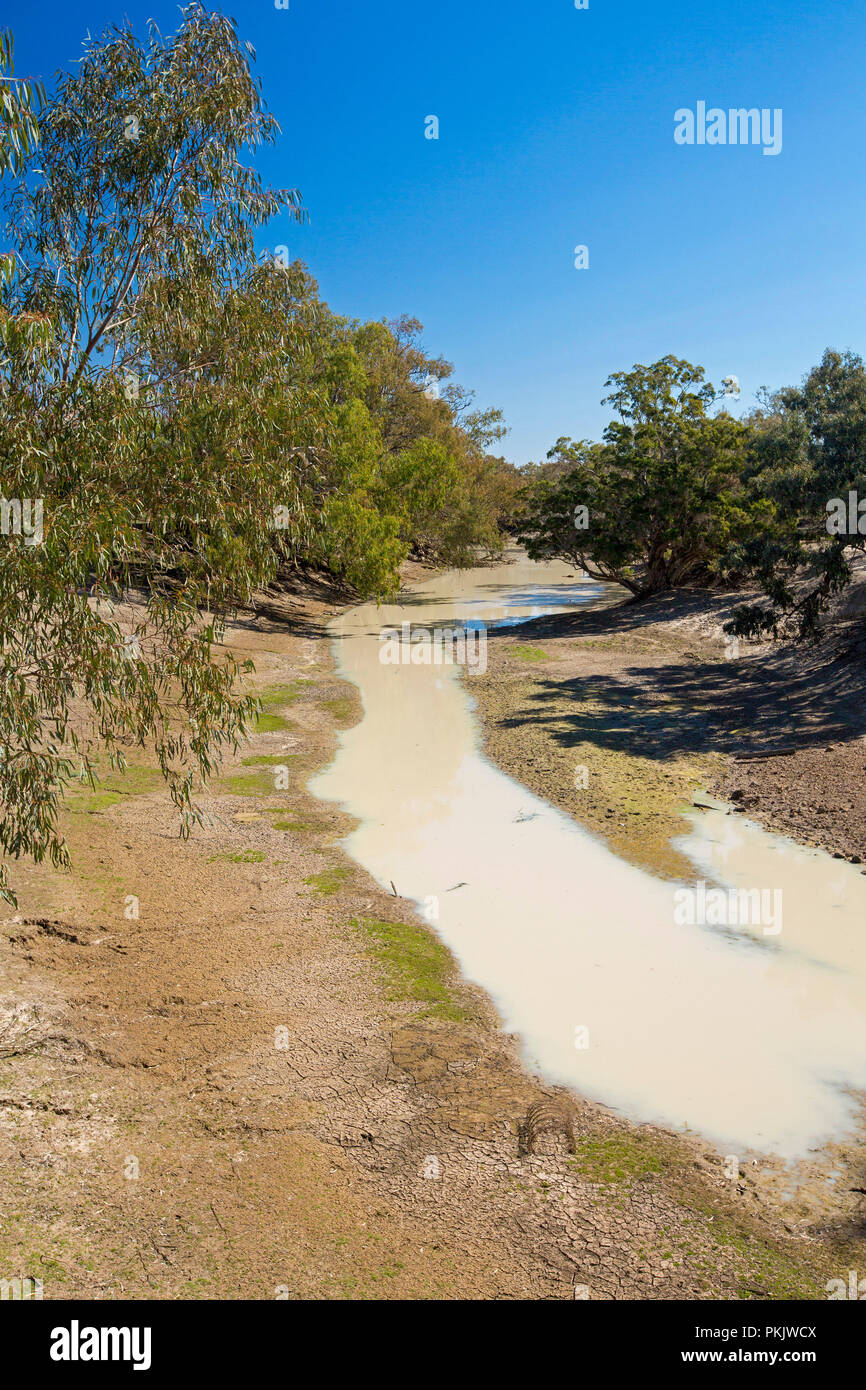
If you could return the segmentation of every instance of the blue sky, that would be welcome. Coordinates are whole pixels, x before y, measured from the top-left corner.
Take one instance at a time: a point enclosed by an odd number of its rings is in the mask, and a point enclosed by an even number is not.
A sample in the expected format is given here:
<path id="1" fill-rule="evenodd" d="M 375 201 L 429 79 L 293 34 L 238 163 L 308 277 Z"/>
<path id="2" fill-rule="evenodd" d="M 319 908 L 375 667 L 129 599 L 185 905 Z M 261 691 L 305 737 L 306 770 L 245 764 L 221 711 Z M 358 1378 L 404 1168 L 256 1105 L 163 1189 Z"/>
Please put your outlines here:
<path id="1" fill-rule="evenodd" d="M 224 7 L 255 47 L 266 98 L 284 134 L 257 162 L 269 183 L 300 188 L 311 219 L 305 228 L 277 219 L 261 239 L 261 247 L 283 245 L 307 263 L 334 310 L 362 319 L 413 314 L 424 323 L 426 347 L 454 362 L 456 379 L 477 391 L 478 404 L 502 406 L 511 429 L 503 451 L 517 463 L 542 457 L 560 434 L 598 438 L 609 414 L 599 402 L 608 373 L 673 352 L 703 364 L 713 381 L 734 372 L 743 388 L 739 409 L 749 408 L 757 388 L 797 382 L 828 346 L 864 350 L 866 297 L 866 99 L 863 91 L 866 9 L 861 0 L 732 0 L 715 6 L 691 0 L 592 0 L 583 12 L 570 0 L 294 0 L 278 11 L 271 0 L 226 0 Z M 128 17 L 141 34 L 150 15 L 166 33 L 177 27 L 178 7 L 159 0 L 6 0 L 1 24 L 14 32 L 17 73 L 46 79 L 79 56 L 82 37 Z M 783 148 L 776 158 L 753 146 L 679 146 L 674 143 L 674 111 L 702 100 L 717 107 L 782 108 Z M 589 269 L 574 269 L 575 245 L 589 246 Z M 423 137 L 428 114 L 440 118 L 439 141 Z"/>

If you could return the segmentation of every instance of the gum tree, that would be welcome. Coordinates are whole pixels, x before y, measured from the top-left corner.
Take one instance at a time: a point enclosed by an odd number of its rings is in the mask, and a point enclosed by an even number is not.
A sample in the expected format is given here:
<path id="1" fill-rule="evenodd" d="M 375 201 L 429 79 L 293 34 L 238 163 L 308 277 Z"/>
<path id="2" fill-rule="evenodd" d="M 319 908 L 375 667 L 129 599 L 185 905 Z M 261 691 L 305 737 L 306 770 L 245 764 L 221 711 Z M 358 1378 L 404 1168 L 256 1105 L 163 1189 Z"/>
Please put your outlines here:
<path id="1" fill-rule="evenodd" d="M 700 368 L 670 355 L 651 365 L 613 374 L 605 384 L 612 389 L 602 402 L 613 405 L 618 417 L 610 423 L 600 444 L 561 438 L 548 455 L 555 465 L 553 479 L 540 478 L 528 490 L 520 537 L 533 559 L 561 557 L 585 569 L 594 578 L 620 583 L 638 600 L 688 583 L 713 581 L 731 544 L 769 513 L 769 503 L 748 498 L 742 484 L 748 430 L 727 413 L 711 414 L 709 409 L 719 396 Z"/>
<path id="2" fill-rule="evenodd" d="M 790 634 L 800 640 L 819 636 L 822 617 L 834 596 L 851 582 L 853 556 L 866 548 L 866 516 L 851 513 L 851 493 L 856 507 L 866 496 L 866 368 L 859 354 L 829 350 L 798 388 L 788 388 L 764 398 L 752 421 L 754 442 L 750 454 L 749 478 L 754 494 L 771 500 L 776 524 L 766 533 L 751 538 L 738 549 L 737 563 L 759 580 L 770 603 L 744 606 L 737 611 L 731 630 L 741 635 Z"/>
<path id="3" fill-rule="evenodd" d="M 43 85 L 14 75 L 14 47 L 11 32 L 0 34 L 0 174 L 8 172 L 18 173 L 23 169 L 26 158 L 35 151 L 38 144 L 38 105 L 46 99 Z"/>
<path id="4" fill-rule="evenodd" d="M 151 24 L 143 44 L 125 27 L 88 44 L 74 73 L 61 77 L 39 116 L 39 143 L 3 195 L 14 252 L 0 262 L 0 467 L 8 497 L 44 506 L 42 543 L 0 534 L 0 849 L 66 863 L 56 818 L 64 787 L 72 778 L 95 779 L 100 751 L 117 767 L 127 745 L 153 746 L 187 833 L 200 815 L 192 800 L 194 780 L 213 771 L 222 746 L 237 745 L 255 708 L 236 665 L 220 646 L 227 617 L 287 564 L 325 566 L 365 595 L 392 592 L 411 546 L 455 563 L 470 559 L 479 543 L 494 549 L 513 488 L 508 466 L 485 455 L 486 446 L 502 433 L 498 411 L 474 411 L 470 394 L 448 383 L 439 399 L 428 383 L 448 380 L 450 365 L 423 352 L 415 320 L 361 325 L 334 316 L 302 266 L 254 255 L 254 235 L 276 213 L 303 216 L 297 191 L 265 189 L 244 157 L 277 134 L 251 70 L 252 50 L 240 42 L 233 22 L 196 4 L 184 8 L 179 32 L 166 41 Z"/>
<path id="5" fill-rule="evenodd" d="M 217 392 L 209 320 L 218 304 L 228 337 L 220 344 L 223 369 L 233 341 L 243 344 L 250 360 L 253 231 L 279 210 L 300 216 L 298 194 L 265 190 L 241 156 L 276 134 L 233 22 L 194 4 L 183 11 L 180 30 L 166 42 L 152 24 L 143 45 L 127 29 L 113 29 L 87 47 L 75 73 L 62 77 L 39 117 L 37 149 L 18 143 L 18 175 L 4 197 L 14 253 L 3 261 L 0 468 L 7 499 L 43 501 L 43 543 L 0 534 L 0 844 L 6 855 L 68 860 L 56 819 L 63 788 L 75 776 L 93 781 L 100 749 L 122 766 L 124 745 L 152 741 L 187 833 L 199 815 L 191 799 L 194 775 L 210 773 L 220 745 L 237 743 L 256 705 L 237 685 L 239 666 L 215 652 L 227 613 L 270 577 L 302 510 L 300 499 L 311 463 L 285 447 L 302 407 L 308 409 L 307 439 L 316 435 L 314 406 L 273 390 L 273 379 L 229 377 Z M 276 503 L 284 503 L 289 530 L 272 532 Z M 171 333 L 189 335 L 185 351 L 164 350 Z M 13 900 L 3 864 L 0 891 Z"/>

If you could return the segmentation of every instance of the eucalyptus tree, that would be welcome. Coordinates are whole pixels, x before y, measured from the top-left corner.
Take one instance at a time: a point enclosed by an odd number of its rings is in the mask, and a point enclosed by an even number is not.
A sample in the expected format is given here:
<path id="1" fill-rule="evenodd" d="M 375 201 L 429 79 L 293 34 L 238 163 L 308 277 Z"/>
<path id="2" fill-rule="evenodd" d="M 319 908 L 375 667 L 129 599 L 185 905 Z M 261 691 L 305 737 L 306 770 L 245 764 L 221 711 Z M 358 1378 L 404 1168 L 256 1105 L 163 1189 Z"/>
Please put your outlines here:
<path id="1" fill-rule="evenodd" d="M 68 860 L 56 817 L 64 786 L 76 776 L 93 781 L 101 748 L 113 765 L 122 764 L 124 744 L 152 741 L 187 833 L 199 815 L 192 798 L 194 776 L 211 772 L 221 745 L 238 743 L 256 704 L 237 684 L 242 669 L 216 647 L 230 608 L 271 576 L 280 554 L 304 522 L 304 499 L 316 460 L 297 443 L 299 419 L 312 452 L 317 440 L 315 399 L 275 388 L 274 376 L 292 348 L 293 324 L 284 324 L 273 371 L 255 374 L 256 339 L 265 310 L 255 296 L 280 278 L 276 265 L 254 268 L 253 233 L 277 212 L 302 216 L 298 192 L 267 190 L 241 156 L 277 134 L 251 70 L 252 49 L 240 41 L 233 22 L 196 4 L 184 8 L 178 33 L 165 40 L 152 24 L 143 44 L 127 29 L 112 29 L 87 47 L 74 73 L 62 76 L 39 114 L 37 150 L 21 148 L 19 175 L 4 193 L 12 255 L 3 260 L 0 350 L 0 464 L 7 524 L 0 535 L 0 846 L 7 855 Z M 29 508 L 40 514 L 39 536 L 22 533 L 18 513 Z M 0 891 L 12 897 L 3 864 Z"/>
<path id="2" fill-rule="evenodd" d="M 12 33 L 0 33 L 0 174 L 7 172 L 19 173 L 23 167 L 26 157 L 34 152 L 38 143 L 37 107 L 45 98 L 44 86 L 40 83 L 16 76 L 14 72 L 14 46 Z"/>
<path id="3" fill-rule="evenodd" d="M 125 26 L 88 43 L 74 73 L 62 75 L 38 114 L 38 144 L 19 138 L 3 198 L 10 252 L 0 258 L 0 470 L 6 495 L 0 504 L 0 850 L 67 863 L 57 815 L 64 788 L 75 776 L 93 782 L 101 753 L 116 767 L 130 744 L 153 745 L 187 834 L 199 816 L 193 797 L 195 779 L 212 773 L 224 745 L 236 746 L 256 708 L 240 667 L 220 645 L 227 617 L 285 563 L 326 566 L 365 596 L 392 593 L 410 547 L 463 563 L 480 543 L 494 549 L 513 494 L 513 470 L 484 451 L 502 432 L 500 412 L 474 410 L 471 395 L 450 383 L 451 365 L 424 352 L 415 320 L 362 325 L 333 315 L 302 265 L 254 255 L 256 234 L 275 214 L 304 217 L 298 192 L 265 188 L 244 157 L 278 134 L 234 22 L 195 3 L 184 8 L 178 32 L 166 40 L 151 23 L 143 43 Z M 0 893 L 11 896 L 4 865 L 0 865 Z"/>
<path id="4" fill-rule="evenodd" d="M 721 572 L 727 552 L 737 539 L 759 528 L 771 511 L 770 502 L 749 496 L 743 484 L 748 435 L 746 427 L 725 412 L 709 413 L 719 395 L 700 367 L 670 355 L 649 366 L 638 364 L 631 371 L 614 373 L 605 384 L 612 389 L 603 400 L 617 411 L 600 444 L 561 438 L 547 456 L 557 464 L 553 479 L 542 477 L 530 487 L 520 535 L 533 559 L 560 556 L 584 568 L 594 578 L 620 583 L 637 599 L 690 583 L 711 581 Z"/>
<path id="5" fill-rule="evenodd" d="M 443 358 L 429 356 L 421 344 L 422 324 L 407 315 L 396 321 L 358 325 L 353 339 L 363 371 L 361 397 L 381 436 L 381 459 L 372 495 L 382 516 L 392 517 L 404 548 L 448 564 L 472 564 L 478 547 L 494 553 L 502 549 L 503 525 L 517 489 L 517 471 L 502 460 L 493 460 L 486 450 L 506 433 L 500 409 L 476 410 L 473 393 L 451 381 L 453 366 Z"/>
<path id="6" fill-rule="evenodd" d="M 739 549 L 737 562 L 759 579 L 769 602 L 746 605 L 738 609 L 730 630 L 749 636 L 757 634 L 791 635 L 800 640 L 818 638 L 830 601 L 852 580 L 854 555 L 866 549 L 866 367 L 859 354 L 828 349 L 800 386 L 765 395 L 752 419 L 754 444 L 750 452 L 750 485 L 756 494 L 772 501 L 775 524 L 765 533 L 749 538 Z"/>

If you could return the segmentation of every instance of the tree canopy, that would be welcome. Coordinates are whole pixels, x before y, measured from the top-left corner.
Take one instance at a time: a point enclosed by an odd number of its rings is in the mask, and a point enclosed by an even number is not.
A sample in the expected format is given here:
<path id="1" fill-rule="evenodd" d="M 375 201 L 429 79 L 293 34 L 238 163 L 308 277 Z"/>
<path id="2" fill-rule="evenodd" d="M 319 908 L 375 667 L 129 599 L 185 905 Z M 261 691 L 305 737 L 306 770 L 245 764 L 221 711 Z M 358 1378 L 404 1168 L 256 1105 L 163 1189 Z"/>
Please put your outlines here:
<path id="1" fill-rule="evenodd" d="M 801 639 L 817 637 L 830 600 L 852 580 L 852 556 L 866 547 L 866 486 L 866 368 L 860 355 L 828 349 L 800 386 L 764 395 L 758 410 L 749 417 L 751 440 L 748 474 L 751 490 L 772 502 L 774 525 L 758 536 L 749 536 L 738 552 L 737 562 L 760 581 L 770 603 L 747 605 L 738 610 L 732 630 L 745 635 L 790 633 Z"/>
<path id="2" fill-rule="evenodd" d="M 748 495 L 742 479 L 747 455 L 747 430 L 726 412 L 709 413 L 718 395 L 700 367 L 669 355 L 650 366 L 637 365 L 629 372 L 615 372 L 605 383 L 610 390 L 602 402 L 613 406 L 617 417 L 607 426 L 601 444 L 561 438 L 547 456 L 555 467 L 535 478 L 526 495 L 527 509 L 520 535 L 533 559 L 560 556 L 584 568 L 591 577 L 621 583 L 636 599 L 717 575 L 730 545 L 757 525 L 770 504 Z"/>
<path id="3" fill-rule="evenodd" d="M 237 745 L 256 709 L 239 666 L 218 647 L 228 617 L 286 565 L 323 567 L 363 597 L 389 594 L 411 549 L 459 564 L 479 545 L 495 550 L 516 488 L 516 471 L 484 452 L 501 431 L 499 412 L 472 412 L 470 394 L 450 384 L 451 366 L 424 353 L 416 321 L 362 324 L 332 313 L 305 267 L 255 253 L 255 238 L 274 215 L 305 216 L 298 190 L 265 188 L 246 158 L 280 134 L 251 69 L 254 55 L 231 20 L 196 3 L 184 7 L 178 32 L 165 39 L 151 23 L 142 42 L 125 26 L 87 43 L 81 60 L 34 112 L 22 87 L 0 123 L 6 249 L 0 261 L 0 461 L 6 521 L 0 540 L 0 849 L 66 863 L 57 812 L 69 781 L 96 777 L 100 750 L 121 767 L 128 744 L 153 745 L 187 833 L 200 815 L 192 795 L 197 779 L 210 775 L 222 748 Z M 5 865 L 0 866 L 0 892 L 11 897 Z"/>

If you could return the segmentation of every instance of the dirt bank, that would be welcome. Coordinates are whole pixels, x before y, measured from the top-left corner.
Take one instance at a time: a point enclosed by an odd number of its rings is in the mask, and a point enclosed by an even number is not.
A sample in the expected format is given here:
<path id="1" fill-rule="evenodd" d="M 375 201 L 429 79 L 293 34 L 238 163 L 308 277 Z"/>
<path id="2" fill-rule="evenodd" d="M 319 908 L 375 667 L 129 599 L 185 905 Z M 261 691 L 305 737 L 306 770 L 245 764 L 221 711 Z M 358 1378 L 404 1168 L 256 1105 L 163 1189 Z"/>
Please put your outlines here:
<path id="1" fill-rule="evenodd" d="M 825 1281 L 863 1263 L 856 1148 L 838 1153 L 847 1178 L 835 1189 L 808 1172 L 794 1200 L 780 1201 L 787 1178 L 778 1165 L 743 1162 L 732 1174 L 700 1141 L 629 1123 L 597 1106 L 542 1085 L 522 1068 L 516 1040 L 502 1033 L 488 999 L 461 981 L 448 954 L 406 903 L 382 892 L 339 851 L 350 822 L 306 792 L 307 777 L 333 755 L 339 730 L 361 717 L 354 689 L 336 679 L 323 626 L 335 604 L 325 591 L 271 597 L 229 631 L 232 649 L 254 656 L 266 711 L 254 736 L 201 799 L 211 824 L 188 841 L 178 840 L 174 812 L 145 755 L 136 755 L 129 773 L 71 797 L 65 819 L 75 865 L 69 873 L 16 865 L 21 910 L 0 923 L 0 1185 L 0 1277 L 39 1277 L 46 1298 L 753 1298 L 822 1297 Z M 561 794 L 550 770 L 576 755 L 551 733 L 552 693 L 560 678 L 586 680 L 566 663 L 590 660 L 607 709 L 624 672 L 601 627 L 576 652 L 573 636 L 556 639 L 543 659 L 520 660 L 514 636 L 493 642 L 491 680 L 476 687 L 492 739 L 518 738 L 545 763 L 518 773 L 552 800 Z M 628 770 L 634 756 L 679 792 L 702 769 L 703 749 L 675 748 L 664 769 L 649 747 L 630 749 L 627 718 L 617 734 L 601 736 L 604 720 L 580 714 L 579 745 L 610 751 L 611 787 L 597 802 L 599 822 L 624 819 L 629 785 L 636 825 L 648 827 L 655 861 L 664 862 L 665 816 Z M 668 663 L 645 634 L 642 665 L 686 679 L 691 637 Z"/>
<path id="2" fill-rule="evenodd" d="M 820 649 L 729 642 L 722 630 L 738 598 L 700 592 L 667 595 L 635 606 L 615 601 L 605 609 L 552 616 L 488 634 L 488 674 L 473 684 L 489 753 L 506 770 L 604 837 L 615 851 L 643 866 L 672 876 L 689 872 L 669 840 L 685 828 L 680 812 L 698 787 L 711 791 L 766 826 L 855 863 L 866 862 L 866 650 L 860 602 L 866 607 L 866 587 L 862 585 Z"/>

